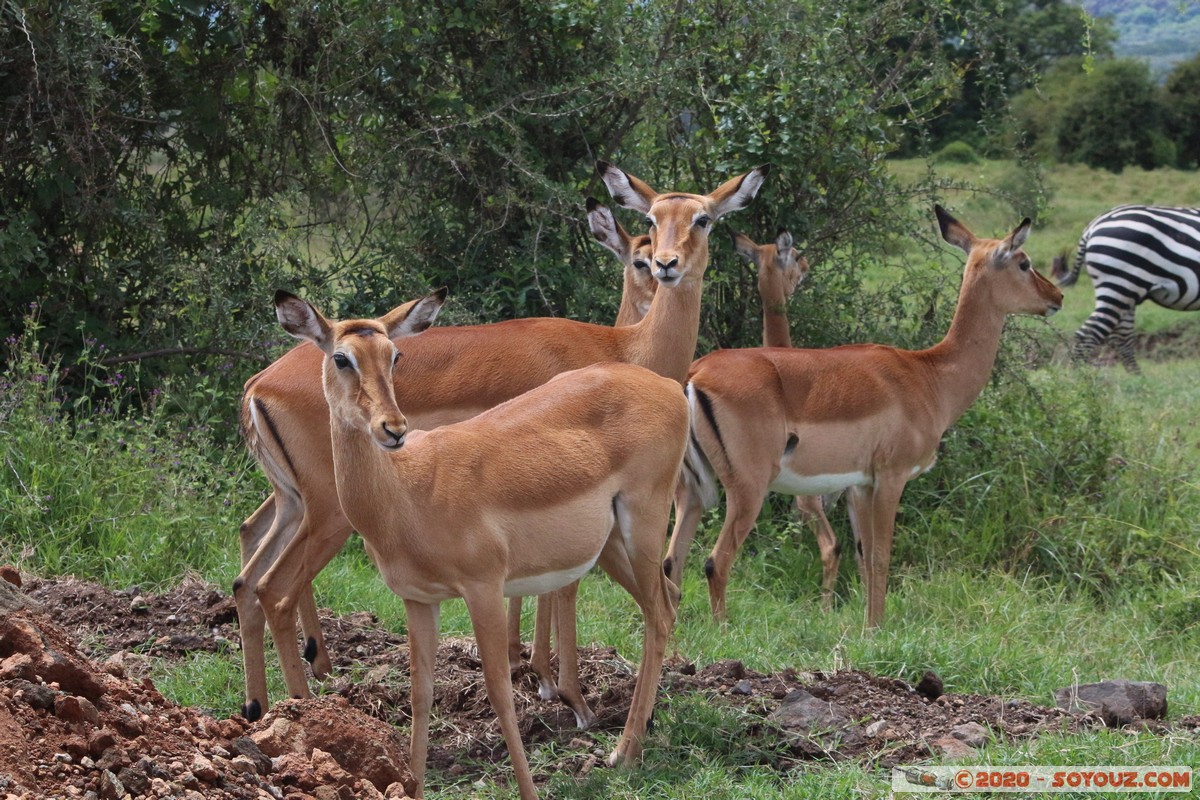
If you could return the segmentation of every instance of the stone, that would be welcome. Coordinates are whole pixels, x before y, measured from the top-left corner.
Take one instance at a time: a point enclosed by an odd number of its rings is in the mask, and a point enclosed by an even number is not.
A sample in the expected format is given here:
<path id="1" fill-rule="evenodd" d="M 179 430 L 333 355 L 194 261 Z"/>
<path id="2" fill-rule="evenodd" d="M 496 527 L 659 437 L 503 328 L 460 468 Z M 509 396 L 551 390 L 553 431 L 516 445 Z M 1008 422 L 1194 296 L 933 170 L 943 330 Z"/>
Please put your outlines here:
<path id="1" fill-rule="evenodd" d="M 13 566 L 8 564 L 0 566 L 0 579 L 14 587 L 18 588 L 22 587 L 23 583 L 19 570 Z"/>
<path id="2" fill-rule="evenodd" d="M 114 773 L 106 769 L 101 772 L 99 784 L 99 795 L 102 800 L 120 800 L 126 795 L 126 789 Z"/>
<path id="3" fill-rule="evenodd" d="M 192 774 L 201 781 L 210 783 L 216 781 L 221 775 L 210 759 L 199 753 L 194 756 L 190 769 Z"/>
<path id="4" fill-rule="evenodd" d="M 302 726 L 283 716 L 275 716 L 267 727 L 250 734 L 250 738 L 263 754 L 273 758 L 289 753 L 305 753 L 305 734 Z"/>
<path id="5" fill-rule="evenodd" d="M 1061 688 L 1054 693 L 1058 707 L 1072 711 L 1094 712 L 1108 727 L 1117 727 L 1130 724 L 1140 719 L 1164 719 L 1167 712 L 1167 689 L 1163 684 L 1120 679 Z"/>
<path id="6" fill-rule="evenodd" d="M 233 748 L 239 755 L 248 759 L 254 764 L 256 772 L 261 775 L 267 775 L 271 769 L 271 760 L 250 737 L 240 736 L 232 741 Z"/>
<path id="7" fill-rule="evenodd" d="M 17 652 L 0 661 L 0 680 L 10 680 L 17 679 L 29 681 L 35 677 L 33 658 L 28 653 Z"/>
<path id="8" fill-rule="evenodd" d="M 811 755 L 819 755 L 819 751 L 835 749 L 839 746 L 861 742 L 863 737 L 861 727 L 851 721 L 841 706 L 834 702 L 819 699 L 803 689 L 795 689 L 785 697 L 779 707 L 771 713 L 770 719 L 784 728 L 794 732 L 800 740 L 806 742 Z"/>
<path id="9" fill-rule="evenodd" d="M 876 738 L 886 733 L 888 726 L 887 720 L 878 720 L 866 726 L 865 731 L 865 735 L 870 738 Z"/>
<path id="10" fill-rule="evenodd" d="M 963 759 L 978 757 L 978 751 L 963 741 L 951 735 L 940 737 L 929 743 L 947 758 L 956 759 Z"/>
<path id="11" fill-rule="evenodd" d="M 989 737 L 989 732 L 987 728 L 980 724 L 975 722 L 970 722 L 957 726 L 950 731 L 952 737 L 961 741 L 968 746 L 972 748 L 980 748 L 987 744 Z"/>
<path id="12" fill-rule="evenodd" d="M 54 714 L 67 723 L 82 722 L 93 725 L 99 723 L 99 713 L 94 704 L 85 697 L 65 694 L 59 694 L 54 701 Z"/>

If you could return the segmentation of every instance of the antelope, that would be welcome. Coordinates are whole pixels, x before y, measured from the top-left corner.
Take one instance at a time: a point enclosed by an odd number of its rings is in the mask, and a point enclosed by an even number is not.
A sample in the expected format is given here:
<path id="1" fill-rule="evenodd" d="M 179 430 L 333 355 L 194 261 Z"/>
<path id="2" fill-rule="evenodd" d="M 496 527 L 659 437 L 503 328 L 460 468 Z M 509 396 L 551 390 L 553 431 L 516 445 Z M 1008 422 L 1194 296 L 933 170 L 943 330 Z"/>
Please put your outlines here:
<path id="1" fill-rule="evenodd" d="M 787 231 L 779 231 L 774 243 L 759 245 L 741 232 L 732 233 L 735 252 L 757 268 L 757 282 L 762 308 L 763 347 L 792 347 L 787 309 L 787 302 L 807 276 L 810 269 L 809 261 L 795 249 L 792 235 Z M 825 512 L 826 497 L 796 494 L 794 504 L 800 519 L 811 523 L 823 564 L 822 605 L 827 611 L 832 608 L 833 593 L 840 564 L 840 545 Z"/>
<path id="2" fill-rule="evenodd" d="M 689 486 L 688 508 L 715 503 L 714 475 L 726 489 L 726 514 L 718 540 L 705 565 L 712 613 L 718 620 L 727 618 L 726 588 L 734 557 L 752 528 L 768 491 L 813 496 L 845 490 L 865 589 L 867 627 L 882 625 L 896 511 L 906 482 L 932 468 L 941 436 L 978 397 L 991 374 L 1007 314 L 1050 315 L 1061 308 L 1062 293 L 1034 269 L 1022 247 L 1031 229 L 1028 217 L 1004 239 L 979 238 L 940 206 L 934 206 L 942 238 L 968 255 L 954 319 L 943 341 L 926 350 L 912 351 L 868 343 L 824 349 L 773 348 L 720 350 L 697 360 L 685 389 L 693 411 L 688 466 L 705 480 Z M 676 524 L 668 549 L 668 560 L 678 564 L 695 536 L 697 514 Z"/>
<path id="3" fill-rule="evenodd" d="M 441 601 L 459 597 L 466 601 L 479 651 L 489 701 L 499 721 L 523 800 L 537 798 L 518 728 L 507 656 L 504 597 L 548 593 L 573 583 L 597 563 L 632 594 L 645 619 L 642 656 L 626 726 L 608 763 L 629 765 L 639 760 L 674 616 L 673 588 L 658 565 L 688 431 L 689 409 L 677 382 L 632 364 L 600 364 L 559 374 L 548 382 L 469 420 L 428 431 L 412 431 L 397 402 L 394 382 L 409 382 L 397 341 L 427 328 L 446 297 L 444 291 L 399 307 L 374 320 L 329 321 L 310 304 L 286 292 L 276 293 L 276 314 L 287 333 L 315 344 L 323 354 L 322 383 L 329 410 L 336 489 L 344 513 L 360 535 L 389 588 L 404 600 L 409 630 L 412 717 L 410 766 L 418 797 L 422 796 Z M 273 625 L 295 617 L 269 617 Z"/>
<path id="4" fill-rule="evenodd" d="M 653 275 L 660 285 L 642 322 L 616 329 L 557 318 L 524 319 L 477 326 L 432 329 L 405 343 L 405 380 L 394 387 L 412 428 L 427 430 L 469 418 L 540 385 L 562 372 L 601 362 L 633 363 L 676 381 L 682 388 L 697 346 L 702 278 L 708 262 L 708 236 L 715 221 L 746 206 L 757 194 L 770 168 L 764 165 L 729 180 L 707 195 L 655 191 L 645 182 L 605 162 L 597 162 L 598 173 L 617 203 L 644 213 L 650 224 L 650 257 Z M 297 605 L 306 639 L 304 654 L 317 671 L 330 669 L 311 593 L 311 581 L 343 545 L 352 530 L 332 484 L 333 458 L 327 407 L 317 379 L 323 353 L 306 341 L 248 380 L 240 408 L 247 444 L 272 484 L 273 493 L 239 528 L 243 567 L 233 586 L 241 627 L 246 686 L 245 718 L 256 721 L 268 707 L 263 647 L 265 624 L 269 622 L 289 696 L 301 698 L 310 696 L 300 653 L 293 646 Z M 558 696 L 573 709 L 582 727 L 591 715 L 582 698 L 547 685 L 543 676 L 542 697 Z M 570 654 L 562 654 L 561 664 L 575 663 Z"/>

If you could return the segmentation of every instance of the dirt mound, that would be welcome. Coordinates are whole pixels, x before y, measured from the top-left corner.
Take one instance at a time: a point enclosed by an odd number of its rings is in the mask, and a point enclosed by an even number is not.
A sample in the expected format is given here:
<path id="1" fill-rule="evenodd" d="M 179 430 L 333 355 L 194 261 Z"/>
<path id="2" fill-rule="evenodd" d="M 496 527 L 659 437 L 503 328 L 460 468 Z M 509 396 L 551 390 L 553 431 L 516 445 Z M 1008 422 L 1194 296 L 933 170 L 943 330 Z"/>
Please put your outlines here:
<path id="1" fill-rule="evenodd" d="M 147 654 L 179 660 L 196 651 L 236 650 L 239 643 L 233 599 L 210 586 L 191 581 L 158 596 L 131 589 L 116 591 L 83 580 L 31 580 L 18 596 L 41 606 L 21 609 L 0 597 L 0 608 L 11 609 L 0 621 L 0 794 L 5 800 L 65 796 L 232 798 L 343 798 L 402 797 L 408 779 L 406 740 L 409 719 L 406 640 L 381 628 L 369 612 L 322 619 L 336 670 L 322 698 L 281 702 L 253 726 L 239 716 L 221 720 L 201 709 L 181 707 L 165 699 L 144 676 Z M 1049 731 L 1073 731 L 1101 724 L 1094 716 L 998 698 L 943 693 L 933 674 L 918 684 L 857 672 L 759 674 L 732 660 L 699 666 L 675 658 L 665 666 L 662 689 L 665 694 L 699 693 L 710 703 L 741 708 L 747 720 L 743 734 L 760 761 L 783 771 L 802 761 L 855 759 L 880 767 L 919 761 L 933 755 L 972 755 L 991 740 L 1026 737 Z M 468 638 L 440 642 L 429 769 L 474 778 L 482 762 L 508 758 L 487 700 L 477 652 Z M 556 769 L 579 776 L 601 763 L 604 753 L 590 733 L 576 730 L 570 710 L 538 699 L 536 677 L 524 667 L 515 678 L 517 711 L 527 746 L 550 740 L 563 755 Z M 595 730 L 615 731 L 623 724 L 634 682 L 634 668 L 610 647 L 581 648 L 580 675 L 599 720 Z M 1172 728 L 1200 731 L 1200 718 L 1177 720 Z"/>

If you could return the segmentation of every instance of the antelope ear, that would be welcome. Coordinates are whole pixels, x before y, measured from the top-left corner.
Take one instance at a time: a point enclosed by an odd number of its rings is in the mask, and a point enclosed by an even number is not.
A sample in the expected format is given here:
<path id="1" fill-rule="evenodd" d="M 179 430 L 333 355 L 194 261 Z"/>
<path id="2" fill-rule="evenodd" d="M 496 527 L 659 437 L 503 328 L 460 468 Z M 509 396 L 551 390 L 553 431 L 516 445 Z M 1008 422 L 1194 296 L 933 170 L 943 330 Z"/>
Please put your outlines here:
<path id="1" fill-rule="evenodd" d="M 794 241 L 789 231 L 784 230 L 779 232 L 775 244 L 779 255 L 782 256 L 793 247 Z"/>
<path id="2" fill-rule="evenodd" d="M 587 208 L 587 216 L 591 233 L 598 242 L 615 254 L 622 263 L 627 263 L 630 259 L 630 239 L 629 235 L 615 218 L 611 210 L 594 199 L 590 197 L 586 200 Z"/>
<path id="3" fill-rule="evenodd" d="M 604 161 L 598 161 L 595 166 L 615 202 L 623 207 L 647 213 L 658 193 L 643 181 Z"/>
<path id="4" fill-rule="evenodd" d="M 419 334 L 431 326 L 439 313 L 449 292 L 445 286 L 427 296 L 404 304 L 387 313 L 379 320 L 384 326 L 389 338 L 394 340 Z"/>
<path id="5" fill-rule="evenodd" d="M 293 337 L 310 341 L 323 349 L 330 340 L 332 325 L 316 308 L 306 301 L 286 291 L 278 290 L 275 296 L 276 315 L 283 329 Z"/>
<path id="6" fill-rule="evenodd" d="M 710 215 L 716 220 L 729 213 L 745 208 L 756 197 L 772 167 L 769 163 L 758 167 L 742 175 L 729 180 L 708 195 L 711 202 Z"/>
<path id="7" fill-rule="evenodd" d="M 1006 264 L 1011 255 L 1019 250 L 1028 237 L 1032 221 L 1026 217 L 1019 226 L 1013 230 L 1008 237 L 1001 241 L 993 251 L 991 257 L 992 264 L 998 267 Z"/>
<path id="8" fill-rule="evenodd" d="M 939 205 L 935 205 L 934 209 L 939 225 L 943 239 L 948 243 L 960 248 L 968 254 L 978 241 L 972 232 Z"/>
<path id="9" fill-rule="evenodd" d="M 756 260 L 757 252 L 757 244 L 746 235 L 736 231 L 732 231 L 731 237 L 736 253 L 753 264 Z"/>

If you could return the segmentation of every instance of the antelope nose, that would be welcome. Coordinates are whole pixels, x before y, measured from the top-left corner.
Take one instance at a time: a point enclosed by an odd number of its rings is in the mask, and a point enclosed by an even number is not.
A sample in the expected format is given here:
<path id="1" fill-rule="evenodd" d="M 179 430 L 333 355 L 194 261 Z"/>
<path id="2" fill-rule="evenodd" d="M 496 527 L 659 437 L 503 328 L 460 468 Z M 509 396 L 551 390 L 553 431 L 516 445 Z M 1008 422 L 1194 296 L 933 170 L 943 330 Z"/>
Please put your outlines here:
<path id="1" fill-rule="evenodd" d="M 398 448 L 402 446 L 406 435 L 407 426 L 405 422 L 395 423 L 384 422 L 381 426 L 383 431 L 393 440 L 387 446 Z"/>
<path id="2" fill-rule="evenodd" d="M 655 264 L 662 270 L 670 270 L 677 266 L 679 260 L 676 255 L 665 262 L 655 257 Z"/>

